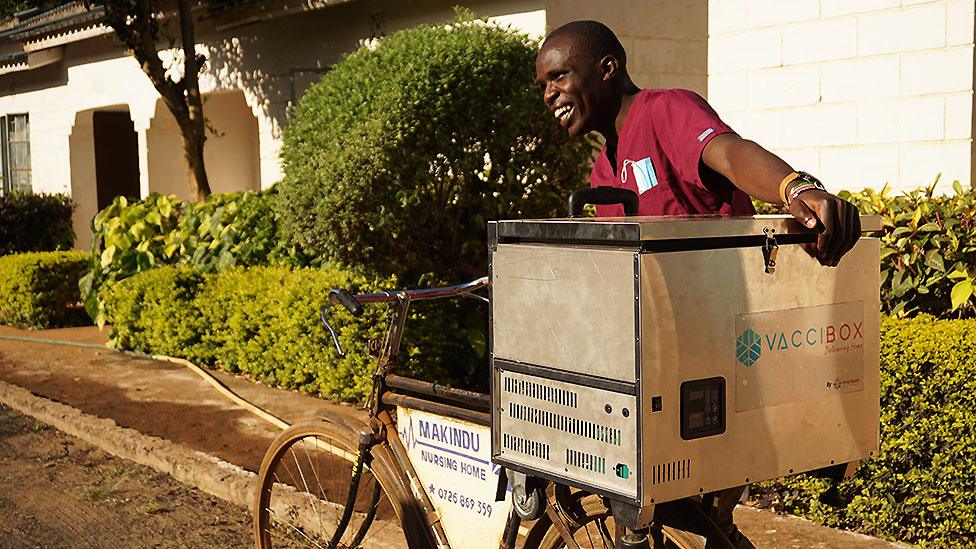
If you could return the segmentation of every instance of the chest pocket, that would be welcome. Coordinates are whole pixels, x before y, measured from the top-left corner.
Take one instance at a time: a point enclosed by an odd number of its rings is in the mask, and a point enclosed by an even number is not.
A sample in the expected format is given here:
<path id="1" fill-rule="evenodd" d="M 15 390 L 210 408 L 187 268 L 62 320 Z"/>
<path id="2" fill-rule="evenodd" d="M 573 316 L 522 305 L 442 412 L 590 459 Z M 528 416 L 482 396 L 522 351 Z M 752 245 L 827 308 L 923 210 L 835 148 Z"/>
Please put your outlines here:
<path id="1" fill-rule="evenodd" d="M 624 160 L 621 176 L 622 183 L 628 182 L 628 167 L 633 173 L 634 179 L 640 193 L 642 194 L 658 185 L 658 180 L 651 158 L 648 157 L 638 161 L 634 161 L 627 159 Z"/>

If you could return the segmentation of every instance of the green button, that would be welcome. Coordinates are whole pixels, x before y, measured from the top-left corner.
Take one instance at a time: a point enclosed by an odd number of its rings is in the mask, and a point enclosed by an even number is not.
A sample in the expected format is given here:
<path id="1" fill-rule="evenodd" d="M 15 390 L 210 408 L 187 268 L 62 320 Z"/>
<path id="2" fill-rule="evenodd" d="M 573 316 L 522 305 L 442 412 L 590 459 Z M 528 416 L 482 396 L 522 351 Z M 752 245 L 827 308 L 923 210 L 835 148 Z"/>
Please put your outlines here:
<path id="1" fill-rule="evenodd" d="M 629 478 L 629 469 L 627 465 L 619 463 L 615 467 L 615 472 L 618 477 L 625 479 Z"/>

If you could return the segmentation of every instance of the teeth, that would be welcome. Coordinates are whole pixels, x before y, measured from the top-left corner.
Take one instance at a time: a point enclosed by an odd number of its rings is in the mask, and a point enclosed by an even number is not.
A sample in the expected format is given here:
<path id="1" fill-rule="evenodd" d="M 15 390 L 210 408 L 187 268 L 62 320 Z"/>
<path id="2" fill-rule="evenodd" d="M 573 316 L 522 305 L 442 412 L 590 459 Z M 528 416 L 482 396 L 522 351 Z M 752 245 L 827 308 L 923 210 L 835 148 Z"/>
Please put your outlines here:
<path id="1" fill-rule="evenodd" d="M 559 108 L 554 112 L 555 118 L 562 118 L 567 115 L 571 112 L 573 107 L 570 105 L 566 105 Z"/>

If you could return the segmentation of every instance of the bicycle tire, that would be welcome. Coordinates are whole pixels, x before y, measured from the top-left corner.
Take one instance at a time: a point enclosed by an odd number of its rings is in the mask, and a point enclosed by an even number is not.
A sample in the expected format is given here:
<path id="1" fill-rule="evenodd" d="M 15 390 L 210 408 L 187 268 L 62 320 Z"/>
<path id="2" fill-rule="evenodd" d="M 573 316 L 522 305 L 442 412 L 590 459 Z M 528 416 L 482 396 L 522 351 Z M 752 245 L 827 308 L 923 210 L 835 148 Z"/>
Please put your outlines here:
<path id="1" fill-rule="evenodd" d="M 260 470 L 254 510 L 254 526 L 255 546 L 260 549 L 268 549 L 292 546 L 292 539 L 301 546 L 330 547 L 331 538 L 346 506 L 358 445 L 359 432 L 349 426 L 336 422 L 318 420 L 292 426 L 278 435 L 265 454 Z M 416 502 L 394 464 L 393 458 L 386 447 L 379 445 L 371 447 L 368 467 L 364 467 L 353 505 L 352 517 L 342 536 L 338 548 L 379 546 L 373 536 L 381 531 L 385 547 L 425 548 L 430 546 L 427 528 Z M 372 490 L 379 485 L 380 494 L 375 522 L 371 516 Z M 363 543 L 350 544 L 355 538 L 363 536 Z"/>
<path id="2" fill-rule="evenodd" d="M 611 549 L 615 546 L 613 538 L 615 527 L 611 511 L 604 504 L 602 498 L 585 492 L 573 493 L 573 503 L 566 511 L 568 525 L 575 541 L 583 549 Z M 526 537 L 525 549 L 564 549 L 566 544 L 548 516 L 544 515 L 531 528 Z M 706 546 L 704 538 L 685 531 L 667 526 L 658 525 L 663 536 L 659 543 L 651 542 L 653 547 L 668 549 L 702 549 Z"/>

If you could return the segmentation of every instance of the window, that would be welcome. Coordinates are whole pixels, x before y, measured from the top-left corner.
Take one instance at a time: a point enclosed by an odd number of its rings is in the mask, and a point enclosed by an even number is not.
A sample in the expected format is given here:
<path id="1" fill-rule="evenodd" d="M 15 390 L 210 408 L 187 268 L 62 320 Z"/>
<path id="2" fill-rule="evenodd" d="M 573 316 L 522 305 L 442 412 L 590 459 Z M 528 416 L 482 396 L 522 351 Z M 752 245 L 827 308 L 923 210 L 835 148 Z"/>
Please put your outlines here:
<path id="1" fill-rule="evenodd" d="M 31 181 L 29 119 L 27 114 L 11 114 L 0 118 L 0 146 L 2 154 L 2 169 L 3 193 L 15 191 L 31 193 Z"/>

